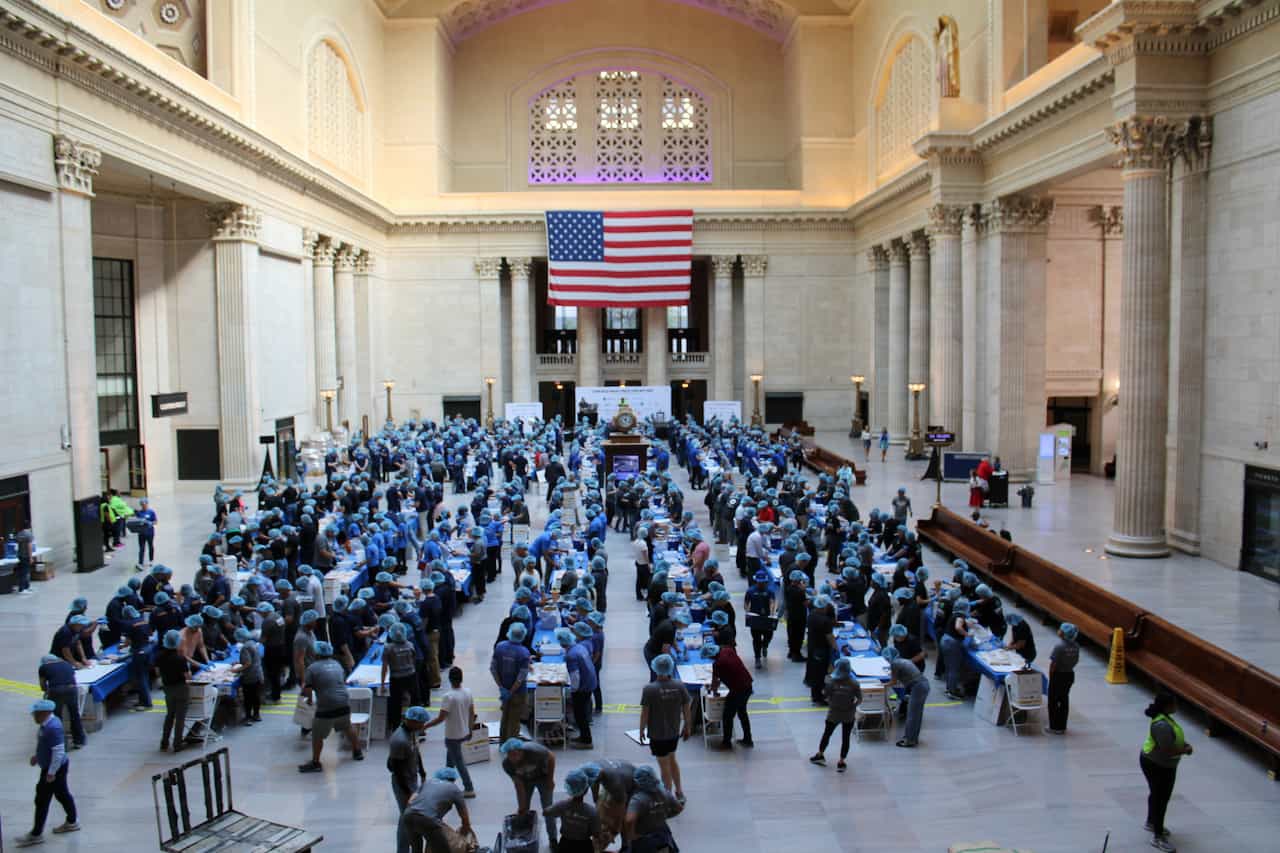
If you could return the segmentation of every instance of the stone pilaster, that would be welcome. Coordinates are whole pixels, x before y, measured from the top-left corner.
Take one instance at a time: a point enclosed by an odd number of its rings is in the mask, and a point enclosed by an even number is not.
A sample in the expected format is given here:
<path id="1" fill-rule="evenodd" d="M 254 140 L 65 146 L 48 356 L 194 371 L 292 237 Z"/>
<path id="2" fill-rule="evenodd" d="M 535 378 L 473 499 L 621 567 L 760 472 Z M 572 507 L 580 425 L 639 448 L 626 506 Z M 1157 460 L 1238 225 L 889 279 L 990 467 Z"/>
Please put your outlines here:
<path id="1" fill-rule="evenodd" d="M 721 255 L 712 257 L 713 279 L 713 333 L 714 345 L 712 355 L 714 378 L 712 390 L 713 400 L 734 400 L 733 378 L 734 355 L 732 299 L 732 278 L 736 255 Z"/>
<path id="2" fill-rule="evenodd" d="M 876 433 L 889 425 L 889 367 L 890 359 L 889 322 L 890 318 L 889 297 L 889 253 L 885 247 L 877 245 L 870 248 L 867 253 L 867 262 L 871 277 L 872 306 L 871 329 L 872 350 L 871 387 L 871 406 L 869 430 Z"/>
<path id="3" fill-rule="evenodd" d="M 983 214 L 979 205 L 966 206 L 962 219 L 960 242 L 961 268 L 960 276 L 961 358 L 961 419 L 959 427 L 961 446 L 965 451 L 977 451 L 979 434 L 978 423 L 979 399 L 978 382 L 980 358 L 979 305 L 981 282 L 981 244 L 979 238 Z"/>
<path id="4" fill-rule="evenodd" d="M 502 257 L 482 257 L 476 258 L 474 263 L 478 281 L 478 314 L 480 325 L 480 369 L 479 384 L 482 414 L 488 412 L 488 387 L 484 380 L 489 376 L 496 380 L 493 391 L 495 417 L 502 416 L 501 403 L 503 399 L 504 378 L 501 366 L 501 308 L 500 285 Z"/>
<path id="5" fill-rule="evenodd" d="M 741 255 L 744 287 L 744 364 L 745 368 L 744 383 L 744 414 L 752 407 L 745 398 L 752 394 L 750 374 L 765 374 L 767 384 L 768 378 L 765 369 L 765 346 L 766 342 L 765 321 L 766 316 L 765 293 L 765 280 L 768 258 L 764 255 Z M 763 392 L 762 388 L 761 412 L 763 412 Z"/>
<path id="6" fill-rule="evenodd" d="M 892 439 L 897 442 L 906 438 L 909 427 L 908 357 L 910 344 L 909 335 L 909 300 L 908 245 L 901 240 L 892 240 L 889 249 L 889 291 L 888 354 L 889 361 L 888 416 L 888 427 Z"/>
<path id="7" fill-rule="evenodd" d="M 73 499 L 92 497 L 101 492 L 95 337 L 91 200 L 93 196 L 93 179 L 101 162 L 101 155 L 96 149 L 65 136 L 55 136 L 53 153 L 56 179 L 60 190 L 57 200 L 60 255 L 59 259 L 64 325 L 65 376 L 67 395 L 68 429 L 70 435 L 71 489 Z"/>
<path id="8" fill-rule="evenodd" d="M 539 399 L 533 382 L 533 364 L 534 360 L 532 299 L 530 278 L 531 258 L 507 258 L 511 279 L 511 322 L 512 402 L 535 402 Z"/>
<path id="9" fill-rule="evenodd" d="M 319 374 L 318 337 L 316 333 L 318 326 L 318 316 L 315 301 L 315 273 L 314 258 L 319 236 L 314 230 L 304 228 L 302 232 L 302 266 L 304 294 L 303 310 L 312 320 L 312 333 L 309 342 L 308 363 L 307 367 L 308 383 L 307 393 L 313 404 L 312 416 L 314 424 L 323 424 L 324 411 L 323 402 L 319 395 Z"/>
<path id="10" fill-rule="evenodd" d="M 1170 419 L 1168 450 L 1171 456 L 1169 489 L 1172 493 L 1172 517 L 1168 533 L 1169 544 L 1185 553 L 1200 554 L 1200 495 L 1205 365 L 1205 334 L 1207 266 L 1207 183 L 1213 119 L 1197 117 L 1180 125 L 1177 140 L 1178 162 L 1174 186 L 1173 258 L 1177 267 L 1172 281 L 1176 297 L 1172 321 L 1176 337 L 1172 352 L 1176 394 Z"/>
<path id="11" fill-rule="evenodd" d="M 924 232 L 916 232 L 909 236 L 909 318 L 908 383 L 926 383 L 926 390 L 920 395 L 921 428 L 927 427 L 933 388 L 930 381 L 930 297 L 931 253 L 930 240 Z M 909 417 L 908 430 L 912 427 Z"/>
<path id="12" fill-rule="evenodd" d="M 589 307 L 577 309 L 577 343 L 578 385 L 585 387 L 599 387 L 602 383 L 601 360 L 601 335 L 602 317 L 600 308 Z"/>
<path id="13" fill-rule="evenodd" d="M 961 234 L 964 208 L 959 206 L 937 205 L 930 209 L 929 233 L 934 244 L 930 261 L 929 390 L 930 405 L 928 423 L 942 425 L 958 434 L 962 421 L 962 340 L 963 336 Z"/>
<path id="14" fill-rule="evenodd" d="M 996 200 L 990 208 L 989 238 L 997 241 L 988 281 L 994 290 L 991 305 L 999 308 L 989 319 L 988 340 L 995 362 L 988 364 L 988 376 L 995 380 L 990 394 L 993 452 L 1000 456 L 1013 481 L 1034 479 L 1039 430 L 1044 426 L 1045 398 L 1045 366 L 1047 230 L 1053 207 L 1052 200 L 1010 195 Z"/>
<path id="15" fill-rule="evenodd" d="M 386 420 L 382 381 L 387 378 L 382 371 L 381 344 L 382 337 L 378 332 L 377 322 L 381 313 L 378 309 L 377 281 L 373 274 L 375 266 L 374 258 L 366 249 L 355 249 L 352 259 L 353 282 L 356 310 L 356 373 L 357 379 L 356 418 L 368 415 L 371 430 Z"/>
<path id="16" fill-rule="evenodd" d="M 257 285 L 258 245 L 261 217 L 259 212 L 243 205 L 222 204 L 209 208 L 209 218 L 213 228 L 217 333 L 221 474 L 224 482 L 245 484 L 255 481 L 259 474 L 259 407 L 254 339 L 256 318 L 255 293 Z"/>
<path id="17" fill-rule="evenodd" d="M 337 374 L 340 379 L 341 389 L 338 396 L 336 418 L 340 421 L 345 421 L 352 434 L 361 428 L 359 407 L 361 395 L 357 364 L 357 334 L 356 330 L 357 310 L 354 282 L 354 266 L 357 249 L 354 245 L 344 243 L 337 248 L 334 258 L 334 280 Z"/>
<path id="18" fill-rule="evenodd" d="M 644 348 L 646 356 L 646 384 L 655 387 L 667 385 L 669 381 L 668 354 L 667 317 L 666 307 L 651 307 L 643 309 L 643 325 L 645 337 Z"/>
<path id="19" fill-rule="evenodd" d="M 313 269 L 315 324 L 316 379 L 318 391 L 337 390 L 336 335 L 334 280 L 334 264 L 336 247 L 327 237 L 317 236 L 311 250 Z M 324 423 L 324 403 L 320 400 L 320 424 Z M 335 410 L 335 418 L 341 419 Z"/>

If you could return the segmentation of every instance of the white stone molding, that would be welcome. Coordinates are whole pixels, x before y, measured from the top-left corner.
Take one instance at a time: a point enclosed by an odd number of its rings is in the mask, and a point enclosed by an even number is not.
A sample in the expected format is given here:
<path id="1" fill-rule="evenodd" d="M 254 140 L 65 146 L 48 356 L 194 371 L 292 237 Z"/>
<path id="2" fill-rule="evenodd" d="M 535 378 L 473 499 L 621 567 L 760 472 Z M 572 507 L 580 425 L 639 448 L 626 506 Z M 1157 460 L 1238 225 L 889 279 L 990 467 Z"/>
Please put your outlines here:
<path id="1" fill-rule="evenodd" d="M 342 243 L 336 251 L 334 259 L 335 272 L 353 272 L 355 268 L 357 254 L 360 250 L 352 244 L 346 243 Z"/>
<path id="2" fill-rule="evenodd" d="M 93 179 L 98 173 L 98 169 L 101 163 L 101 154 L 97 149 L 64 135 L 56 135 L 54 139 L 54 165 L 59 189 L 89 196 L 93 196 Z"/>
<path id="3" fill-rule="evenodd" d="M 213 229 L 212 240 L 217 241 L 232 241 L 257 242 L 260 236 L 262 214 L 256 209 L 238 203 L 224 203 L 211 206 L 208 210 L 208 219 Z"/>
<path id="4" fill-rule="evenodd" d="M 354 271 L 356 275 L 369 275 L 373 272 L 375 265 L 375 261 L 373 256 L 367 249 L 357 249 L 354 255 L 353 264 Z"/>
<path id="5" fill-rule="evenodd" d="M 1054 207 L 1053 199 L 1018 195 L 1013 195 L 998 198 L 990 205 L 987 228 L 1002 233 L 1025 233 L 1046 231 L 1050 223 Z"/>
<path id="6" fill-rule="evenodd" d="M 329 237 L 323 236 L 318 236 L 312 251 L 312 256 L 316 267 L 322 266 L 333 267 L 335 258 L 338 247 Z"/>
<path id="7" fill-rule="evenodd" d="M 1044 91 L 1008 109 L 1003 113 L 977 128 L 973 134 L 973 146 L 978 152 L 988 153 L 1016 137 L 1022 138 L 1027 130 L 1069 114 L 1076 108 L 1086 106 L 1096 97 L 1105 97 L 1112 89 L 1115 76 L 1114 70 L 1104 57 L 1099 56 Z"/>
<path id="8" fill-rule="evenodd" d="M 475 259 L 474 266 L 477 276 L 481 279 L 497 279 L 500 275 L 502 263 L 502 258 L 498 257 L 480 257 Z"/>
<path id="9" fill-rule="evenodd" d="M 868 266 L 874 271 L 888 268 L 889 262 L 889 254 L 887 249 L 881 245 L 871 246 L 867 251 L 867 258 Z"/>
<path id="10" fill-rule="evenodd" d="M 741 258 L 744 277 L 761 277 L 765 275 L 767 267 L 768 259 L 768 255 L 742 255 Z"/>
<path id="11" fill-rule="evenodd" d="M 314 261 L 316 248 L 321 239 L 320 235 L 312 229 L 304 228 L 302 233 L 303 253 L 303 257 Z"/>
<path id="12" fill-rule="evenodd" d="M 928 209 L 929 224 L 927 230 L 929 235 L 959 236 L 967 208 L 962 205 L 955 205 L 937 204 Z"/>
<path id="13" fill-rule="evenodd" d="M 1120 149 L 1122 167 L 1126 170 L 1164 170 L 1177 153 L 1179 125 L 1163 116 L 1135 116 L 1105 129 L 1110 141 Z"/>
<path id="14" fill-rule="evenodd" d="M 717 255 L 712 257 L 713 273 L 715 277 L 731 277 L 734 265 L 737 259 L 736 255 Z"/>

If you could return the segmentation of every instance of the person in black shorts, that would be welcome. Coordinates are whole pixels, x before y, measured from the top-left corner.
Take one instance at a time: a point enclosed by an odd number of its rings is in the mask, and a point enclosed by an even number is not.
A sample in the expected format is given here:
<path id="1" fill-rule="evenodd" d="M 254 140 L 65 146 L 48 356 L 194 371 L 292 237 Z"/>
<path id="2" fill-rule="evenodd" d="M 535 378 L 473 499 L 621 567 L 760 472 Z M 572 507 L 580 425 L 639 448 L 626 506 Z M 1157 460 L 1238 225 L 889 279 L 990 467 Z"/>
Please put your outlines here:
<path id="1" fill-rule="evenodd" d="M 680 739 L 688 740 L 692 730 L 691 698 L 685 685 L 674 677 L 675 663 L 671 655 L 663 653 L 655 657 L 650 665 L 657 679 L 642 689 L 640 728 L 642 743 L 647 735 L 651 753 L 657 760 L 664 785 L 675 794 L 677 800 L 682 806 L 685 801 L 679 767 L 675 755 Z"/>

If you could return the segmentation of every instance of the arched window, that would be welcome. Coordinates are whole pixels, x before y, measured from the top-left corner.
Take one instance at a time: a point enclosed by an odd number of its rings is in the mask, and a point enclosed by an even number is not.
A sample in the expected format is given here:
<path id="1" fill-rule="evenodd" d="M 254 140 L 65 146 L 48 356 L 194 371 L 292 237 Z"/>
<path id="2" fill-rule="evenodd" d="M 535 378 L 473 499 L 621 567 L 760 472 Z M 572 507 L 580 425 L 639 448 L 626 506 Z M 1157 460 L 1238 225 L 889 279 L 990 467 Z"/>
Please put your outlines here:
<path id="1" fill-rule="evenodd" d="M 307 66 L 308 88 L 308 142 L 311 155 L 322 159 L 353 176 L 362 177 L 365 141 L 364 105 L 355 71 L 345 53 L 331 40 L 323 39 L 312 49 Z"/>
<path id="2" fill-rule="evenodd" d="M 930 50 L 923 40 L 916 36 L 909 36 L 901 42 L 890 60 L 890 67 L 882 79 L 875 110 L 877 155 L 876 170 L 878 176 L 884 176 L 896 171 L 915 156 L 912 146 L 917 139 L 928 131 L 932 114 L 932 83 Z"/>
<path id="3" fill-rule="evenodd" d="M 713 178 L 709 109 L 706 99 L 696 90 L 664 74 L 625 69 L 582 72 L 539 93 L 530 101 L 529 120 L 528 180 L 530 184 L 573 183 L 710 183 Z"/>

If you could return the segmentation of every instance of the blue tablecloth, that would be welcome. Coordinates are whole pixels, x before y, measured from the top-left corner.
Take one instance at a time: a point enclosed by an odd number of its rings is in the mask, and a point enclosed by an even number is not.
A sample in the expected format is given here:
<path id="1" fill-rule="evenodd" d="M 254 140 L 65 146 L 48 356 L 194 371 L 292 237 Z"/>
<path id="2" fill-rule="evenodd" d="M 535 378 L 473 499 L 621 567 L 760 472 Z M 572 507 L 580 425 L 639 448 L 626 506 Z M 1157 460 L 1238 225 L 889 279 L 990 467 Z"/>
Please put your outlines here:
<path id="1" fill-rule="evenodd" d="M 454 576 L 455 588 L 463 593 L 466 597 L 470 598 L 472 583 L 472 571 L 469 557 L 461 556 L 457 556 L 446 559 L 446 567 L 450 573 L 455 571 L 466 572 L 466 577 L 461 580 Z"/>
<path id="2" fill-rule="evenodd" d="M 997 650 L 1003 646 L 1002 640 L 994 637 L 978 646 L 967 642 L 965 646 L 967 665 L 981 674 L 992 679 L 997 684 L 1003 684 L 1008 673 L 998 671 L 992 668 L 979 656 L 978 652 Z M 1042 677 L 1042 688 L 1047 694 L 1048 684 L 1048 676 L 1036 668 Z"/>

